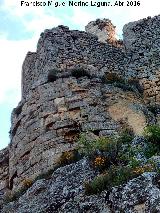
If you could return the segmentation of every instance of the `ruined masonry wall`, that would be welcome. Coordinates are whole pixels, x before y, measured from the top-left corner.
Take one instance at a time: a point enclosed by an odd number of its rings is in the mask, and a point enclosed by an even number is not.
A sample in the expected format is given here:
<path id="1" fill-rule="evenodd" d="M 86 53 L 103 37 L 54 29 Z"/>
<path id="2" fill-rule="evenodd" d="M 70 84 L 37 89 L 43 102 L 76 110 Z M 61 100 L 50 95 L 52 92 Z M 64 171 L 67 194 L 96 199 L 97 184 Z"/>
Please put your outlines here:
<path id="1" fill-rule="evenodd" d="M 74 149 L 75 145 L 75 139 L 81 131 L 85 132 L 90 131 L 93 137 L 114 134 L 121 128 L 121 122 L 118 120 L 123 112 L 119 112 L 119 106 L 123 105 L 129 120 L 129 112 L 135 119 L 135 113 L 141 112 L 140 121 L 143 116 L 143 120 L 144 126 L 147 122 L 143 112 L 145 108 L 144 101 L 153 103 L 160 102 L 159 97 L 159 72 L 160 66 L 159 62 L 160 16 L 155 16 L 157 17 L 145 19 L 125 25 L 124 30 L 124 41 L 120 46 L 114 37 L 114 27 L 108 19 L 100 20 L 90 23 L 86 29 L 89 32 L 70 31 L 68 27 L 59 26 L 50 30 L 46 30 L 41 35 L 37 47 L 37 51 L 34 53 L 29 52 L 26 57 L 22 69 L 22 99 L 18 106 L 12 111 L 11 139 L 11 143 L 9 147 L 9 177 L 8 174 L 8 166 L 1 166 L 2 174 L 0 178 L 9 179 L 9 189 L 14 190 L 21 186 L 22 181 L 27 178 L 33 179 L 38 175 L 47 171 L 55 165 L 58 158 L 63 151 Z M 103 80 L 107 74 L 114 74 L 128 80 L 138 80 L 144 88 L 144 99 L 132 93 L 128 93 L 109 84 L 104 84 Z M 73 74 L 73 70 L 78 70 L 78 73 L 85 69 L 86 75 L 79 77 Z M 128 105 L 133 109 L 127 109 Z M 106 31 L 106 38 L 104 44 L 105 33 Z M 100 28 L 99 23 L 103 23 Z M 96 29 L 100 30 L 97 34 Z M 124 113 L 123 117 L 126 118 Z"/>
<path id="2" fill-rule="evenodd" d="M 116 47 L 108 43 L 106 44 L 99 42 L 97 37 L 91 34 L 74 30 L 70 31 L 68 27 L 60 26 L 51 30 L 46 30 L 42 33 L 37 46 L 37 53 L 28 53 L 24 62 L 22 70 L 23 70 L 22 83 L 22 98 L 27 99 L 29 91 L 37 86 L 47 82 L 47 77 L 49 71 L 55 68 L 59 70 L 58 77 L 64 77 L 70 75 L 70 69 L 71 69 L 78 65 L 81 67 L 83 66 L 85 69 L 89 69 L 90 75 L 94 75 L 100 77 L 107 71 L 124 72 L 123 62 L 124 58 L 124 54 L 122 48 Z M 111 59 L 114 58 L 114 61 Z"/>

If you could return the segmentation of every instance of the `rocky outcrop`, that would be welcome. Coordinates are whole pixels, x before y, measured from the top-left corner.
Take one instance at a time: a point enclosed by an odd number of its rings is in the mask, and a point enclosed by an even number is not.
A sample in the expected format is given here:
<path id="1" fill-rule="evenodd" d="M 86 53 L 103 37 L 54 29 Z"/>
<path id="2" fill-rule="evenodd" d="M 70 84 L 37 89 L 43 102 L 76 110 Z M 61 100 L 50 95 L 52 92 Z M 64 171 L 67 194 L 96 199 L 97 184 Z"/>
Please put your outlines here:
<path id="1" fill-rule="evenodd" d="M 13 213 L 23 213 L 27 212 L 31 213 L 34 212 L 41 213 L 45 212 L 49 213 L 54 212 L 65 213 L 69 212 L 77 213 L 81 212 L 92 213 L 100 212 L 98 213 L 109 213 L 113 212 L 118 213 L 122 212 L 127 213 L 131 212 L 134 213 L 140 213 L 146 212 L 151 213 L 160 211 L 160 184 L 159 186 L 160 177 L 153 173 L 145 173 L 137 178 L 134 179 L 125 184 L 120 187 L 115 187 L 110 191 L 103 191 L 101 194 L 88 196 L 84 194 L 84 182 L 90 180 L 94 178 L 96 174 L 90 167 L 87 159 L 83 159 L 78 162 L 58 169 L 54 172 L 49 180 L 42 179 L 35 182 L 31 188 L 29 188 L 25 194 L 21 196 L 21 198 L 6 205 L 1 208 L 1 212 L 4 213 L 10 212 L 11 209 Z"/>
<path id="2" fill-rule="evenodd" d="M 130 61 L 129 47 L 129 37 L 127 38 L 127 32 L 130 32 L 131 24 L 124 28 L 124 42 L 127 52 L 124 52 L 124 47 L 116 45 L 109 41 L 114 35 L 114 28 L 109 21 L 104 19 L 103 21 L 98 20 L 89 24 L 87 28 L 89 33 L 76 31 L 70 31 L 68 27 L 60 26 L 50 30 L 46 30 L 42 33 L 38 43 L 36 53 L 28 53 L 23 65 L 22 86 L 22 100 L 16 109 L 13 110 L 12 116 L 11 139 L 10 153 L 9 181 L 10 189 L 19 186 L 22 181 L 27 177 L 34 178 L 43 171 L 48 170 L 53 167 L 57 159 L 62 152 L 74 148 L 75 144 L 73 143 L 80 132 L 91 131 L 97 136 L 115 134 L 121 126 L 121 122 L 125 120 L 136 134 L 140 134 L 150 119 L 146 114 L 147 110 L 144 105 L 144 101 L 139 94 L 140 83 L 129 76 L 130 70 L 127 66 L 132 66 L 135 70 L 135 60 Z M 107 31 L 109 40 L 104 43 L 98 41 L 99 34 L 91 30 L 93 24 L 94 26 L 104 25 L 98 29 L 104 33 Z M 124 92 L 125 88 L 119 89 L 117 84 L 112 86 L 106 82 L 122 81 L 121 87 L 125 82 L 128 77 L 128 84 L 132 85 L 132 92 Z M 133 25 L 135 26 L 139 25 L 139 21 Z M 141 128 L 136 128 L 141 122 Z M 141 22 L 148 23 L 148 19 Z M 153 25 L 156 25 L 157 16 Z M 144 55 L 145 59 L 148 56 Z M 140 74 L 139 72 L 137 78 Z"/>
<path id="3" fill-rule="evenodd" d="M 116 36 L 115 29 L 116 28 L 109 19 L 102 19 L 104 20 L 97 19 L 96 21 L 92 21 L 88 23 L 88 24 L 85 28 L 86 32 L 88 32 L 92 34 L 97 36 L 99 41 L 104 43 L 111 42 L 109 43 L 114 43 L 116 41 L 115 34 Z"/>
<path id="4" fill-rule="evenodd" d="M 117 212 L 115 213 L 122 212 L 130 213 L 136 212 L 134 213 L 146 212 L 150 213 L 155 212 L 159 212 L 160 210 L 160 188 L 159 184 L 160 178 L 158 175 L 157 177 L 155 173 L 144 173 L 143 175 L 130 181 L 125 185 L 121 187 L 114 188 L 111 193 L 109 199 L 110 200 L 113 212 Z"/>
<path id="5" fill-rule="evenodd" d="M 97 174 L 90 168 L 88 160 L 84 159 L 74 164 L 72 164 L 58 169 L 54 172 L 49 180 L 44 179 L 36 181 L 31 188 L 27 190 L 27 192 L 18 200 L 20 201 L 15 201 L 2 208 L 1 212 L 8 212 L 12 209 L 12 213 L 25 212 L 27 211 L 31 213 L 36 212 L 63 212 L 73 212 L 75 208 L 71 207 L 71 209 L 66 210 L 65 204 L 72 200 L 84 191 L 84 187 L 83 185 L 84 181 L 91 180 Z"/>

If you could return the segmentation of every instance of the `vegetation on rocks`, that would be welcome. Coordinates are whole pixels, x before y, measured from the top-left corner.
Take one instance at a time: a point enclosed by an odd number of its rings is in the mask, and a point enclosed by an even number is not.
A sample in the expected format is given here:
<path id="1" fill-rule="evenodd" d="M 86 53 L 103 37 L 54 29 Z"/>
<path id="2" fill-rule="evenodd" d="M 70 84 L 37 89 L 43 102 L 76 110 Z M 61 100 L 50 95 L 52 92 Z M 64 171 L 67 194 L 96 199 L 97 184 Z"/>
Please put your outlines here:
<path id="1" fill-rule="evenodd" d="M 82 68 L 74 68 L 76 69 L 72 69 L 71 72 L 71 76 L 76 77 L 74 78 L 78 78 L 86 76 L 86 77 L 90 78 L 90 76 L 88 72 Z"/>
<path id="2" fill-rule="evenodd" d="M 93 179 L 93 181 L 89 182 L 87 182 L 84 184 L 85 188 L 85 193 L 88 195 L 99 193 L 103 191 L 104 190 L 110 190 L 112 187 L 121 185 L 136 177 L 145 172 L 150 172 L 154 171 L 154 166 L 152 165 L 148 165 L 136 167 L 124 166 L 114 166 L 114 165 L 111 167 L 106 171 L 102 173 Z"/>
<path id="3" fill-rule="evenodd" d="M 55 168 L 50 170 L 47 172 L 40 175 L 33 181 L 29 179 L 25 179 L 22 183 L 22 188 L 13 194 L 11 192 L 6 194 L 5 201 L 6 203 L 17 199 L 37 180 L 42 178 L 48 179 L 52 174 L 54 170 L 60 167 L 76 162 L 85 156 L 89 158 L 90 165 L 92 168 L 98 171 L 99 175 L 91 181 L 85 181 L 84 185 L 85 189 L 85 192 L 87 195 L 99 193 L 104 190 L 109 190 L 113 187 L 123 184 L 145 172 L 152 172 L 154 171 L 159 172 L 160 168 L 155 165 L 156 164 L 149 159 L 153 156 L 159 153 L 160 149 L 160 127 L 157 125 L 152 125 L 146 127 L 144 131 L 145 147 L 144 144 L 133 145 L 132 141 L 134 137 L 131 131 L 126 128 L 121 133 L 118 137 L 99 137 L 95 140 L 91 140 L 87 135 L 87 133 L 81 133 L 78 140 L 77 144 L 77 148 L 73 150 L 63 152 L 57 161 Z M 142 154 L 147 159 L 145 164 L 139 159 L 137 159 L 137 155 Z"/>
<path id="4" fill-rule="evenodd" d="M 124 91 L 129 91 L 134 92 L 138 94 L 142 94 L 143 93 L 143 89 L 141 85 L 140 85 L 138 80 L 134 79 L 130 79 L 128 80 L 121 76 L 117 75 L 117 73 L 108 73 L 102 78 L 102 82 L 108 84 L 112 84 L 116 87 L 120 88 Z"/>
<path id="5" fill-rule="evenodd" d="M 131 179 L 140 175 L 145 172 L 159 172 L 159 168 L 153 162 L 149 161 L 151 157 L 159 152 L 160 127 L 156 125 L 147 127 L 144 131 L 144 143 L 140 144 L 140 143 L 135 145 L 132 143 L 133 137 L 129 132 L 125 131 L 121 133 L 119 137 L 115 138 L 111 137 L 101 137 L 96 140 L 90 140 L 85 133 L 81 134 L 78 142 L 79 146 L 79 151 L 81 154 L 89 157 L 90 163 L 92 167 L 100 172 L 100 174 L 94 180 L 84 183 L 85 187 L 86 194 L 92 194 L 99 193 L 105 189 L 110 189 L 111 187 L 120 185 L 125 183 Z"/>
<path id="6" fill-rule="evenodd" d="M 0 212 L 90 212 L 110 212 L 110 207 L 112 212 L 159 212 L 160 204 L 159 176 L 155 182 L 156 175 L 160 170 L 160 131 L 157 125 L 148 126 L 145 130 L 144 137 L 136 136 L 141 134 L 147 123 L 155 123 L 159 118 L 160 89 L 159 66 L 159 53 L 160 15 L 124 25 L 123 31 L 123 44 L 119 44 L 115 36 L 115 28 L 110 21 L 105 19 L 90 23 L 86 29 L 87 33 L 73 30 L 61 25 L 50 30 L 46 30 L 42 33 L 38 43 L 36 52 L 28 52 L 22 67 L 22 99 L 18 107 L 14 109 L 11 117 L 10 144 L 5 151 L 0 152 L 1 173 L 0 178 Z M 122 125 L 121 120 L 133 129 L 135 136 L 126 131 L 116 137 L 98 137 L 102 135 L 114 135 Z M 10 189 L 19 190 L 13 194 L 8 192 L 8 200 L 14 201 L 7 205 L 3 205 L 4 193 Z M 109 191 L 93 196 L 84 196 L 84 181 L 86 194 L 99 193 L 105 189 Z M 75 139 L 80 134 L 77 150 L 69 151 L 76 147 Z M 37 178 L 32 181 L 22 179 L 34 177 L 39 174 Z M 91 134 L 86 133 L 91 130 Z"/>
<path id="7" fill-rule="evenodd" d="M 57 76 L 58 70 L 54 69 L 50 69 L 52 70 L 49 70 L 48 75 L 48 82 L 53 82 L 57 80 Z"/>
<path id="8" fill-rule="evenodd" d="M 156 145 L 157 149 L 160 150 L 160 126 L 158 125 L 149 125 L 151 126 L 147 126 L 144 131 L 144 135 L 145 137 L 148 141 L 149 142 Z"/>

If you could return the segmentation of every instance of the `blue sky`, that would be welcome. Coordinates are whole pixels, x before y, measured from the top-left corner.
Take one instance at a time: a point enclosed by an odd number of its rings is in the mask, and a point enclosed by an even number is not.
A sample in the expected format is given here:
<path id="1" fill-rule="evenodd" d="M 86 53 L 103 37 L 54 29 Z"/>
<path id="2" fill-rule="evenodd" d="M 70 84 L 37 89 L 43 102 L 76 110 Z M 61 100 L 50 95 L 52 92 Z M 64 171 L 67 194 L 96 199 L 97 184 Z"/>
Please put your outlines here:
<path id="1" fill-rule="evenodd" d="M 121 36 L 122 32 L 122 28 L 124 24 L 133 21 L 149 16 L 159 15 L 160 11 L 160 0 L 140 0 L 142 6 L 136 7 L 105 7 L 101 8 L 91 7 L 65 7 L 61 8 L 49 7 L 20 7 L 20 0 L 0 0 L 0 71 L 1 75 L 0 80 L 0 149 L 4 148 L 9 142 L 10 116 L 12 109 L 17 105 L 20 100 L 21 94 L 21 67 L 25 56 L 28 51 L 35 51 L 37 42 L 40 34 L 45 28 L 52 28 L 60 24 L 66 25 L 73 29 L 84 30 L 85 25 L 90 21 L 99 18 L 108 18 L 112 20 L 113 24 L 117 26 L 117 35 Z M 31 0 L 27 1 L 31 3 Z M 66 2 L 69 0 L 63 0 Z M 124 0 L 125 4 L 126 0 Z"/>

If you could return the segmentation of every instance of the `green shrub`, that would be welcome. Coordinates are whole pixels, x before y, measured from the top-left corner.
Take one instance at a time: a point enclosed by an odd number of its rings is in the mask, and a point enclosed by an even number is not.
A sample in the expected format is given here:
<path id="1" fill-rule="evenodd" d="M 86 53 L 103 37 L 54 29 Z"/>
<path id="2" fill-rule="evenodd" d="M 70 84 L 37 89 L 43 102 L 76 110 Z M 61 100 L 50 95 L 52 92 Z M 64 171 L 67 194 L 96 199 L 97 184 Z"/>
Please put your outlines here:
<path id="1" fill-rule="evenodd" d="M 97 140 L 95 140 L 93 144 L 94 148 L 103 152 L 104 151 L 109 152 L 113 152 L 117 150 L 118 148 L 118 144 L 117 140 L 111 137 L 102 137 L 98 138 Z"/>
<path id="2" fill-rule="evenodd" d="M 49 169 L 49 170 L 40 174 L 36 177 L 34 181 L 36 181 L 42 179 L 50 179 L 53 173 L 58 167 L 59 166 L 55 166 L 53 169 Z"/>
<path id="3" fill-rule="evenodd" d="M 144 131 L 144 136 L 147 140 L 147 141 L 152 143 L 158 146 L 156 147 L 160 149 L 160 126 L 158 125 L 149 125 L 151 126 L 147 126 Z"/>
<path id="4" fill-rule="evenodd" d="M 90 78 L 90 74 L 85 70 L 82 68 L 76 68 L 71 70 L 71 75 L 76 78 L 78 78 L 86 76 L 89 78 Z"/>
<path id="5" fill-rule="evenodd" d="M 84 186 L 85 188 L 85 193 L 88 195 L 100 193 L 104 190 L 110 190 L 112 187 L 119 186 L 126 183 L 130 180 L 136 177 L 137 177 L 145 172 L 151 172 L 155 171 L 155 167 L 153 164 L 149 164 L 141 166 L 137 164 L 137 166 L 135 163 L 133 167 L 127 166 L 113 166 L 104 173 L 103 173 L 96 177 L 91 181 L 89 182 L 85 182 Z"/>
<path id="6" fill-rule="evenodd" d="M 131 157 L 129 160 L 128 166 L 132 168 L 135 168 L 140 166 L 141 164 L 141 162 L 134 157 Z"/>
<path id="7" fill-rule="evenodd" d="M 124 167 L 118 166 L 120 167 L 111 167 L 107 172 L 100 175 L 96 177 L 91 181 L 90 182 L 86 182 L 84 186 L 85 186 L 85 192 L 87 195 L 96 194 L 101 192 L 104 190 L 109 190 L 112 188 L 110 187 L 118 186 L 125 183 L 129 180 L 136 176 L 137 175 L 132 172 L 132 168 L 128 167 Z"/>
<path id="8" fill-rule="evenodd" d="M 58 77 L 57 78 L 58 70 L 54 69 L 51 70 L 49 70 L 48 75 L 48 82 L 52 82 L 56 81 Z"/>
<path id="9" fill-rule="evenodd" d="M 96 157 L 101 157 L 106 160 L 104 161 L 108 164 L 106 164 L 107 167 L 111 164 L 115 163 L 116 158 L 118 154 L 118 152 L 120 148 L 120 143 L 115 139 L 111 137 L 101 137 L 96 140 L 89 140 L 84 133 L 82 135 L 81 133 L 78 142 L 78 150 L 81 155 L 87 156 L 90 158 L 92 166 L 93 165 Z"/>
<path id="10" fill-rule="evenodd" d="M 159 149 L 156 144 L 154 144 L 150 142 L 149 143 L 148 141 L 147 146 L 144 151 L 144 154 L 147 159 L 151 158 L 153 156 L 158 154 L 159 150 Z"/>
<path id="11" fill-rule="evenodd" d="M 119 152 L 118 155 L 118 161 L 120 164 L 127 165 L 132 161 L 136 154 L 135 150 L 133 150 L 131 144 L 125 144 Z"/>
<path id="12" fill-rule="evenodd" d="M 119 147 L 118 142 L 117 140 L 111 137 L 101 137 L 96 140 L 89 140 L 86 135 L 85 133 L 81 133 L 79 138 L 78 141 L 78 149 L 81 154 L 88 155 L 88 156 L 97 151 L 106 152 L 115 152 L 118 148 Z"/>
<path id="13" fill-rule="evenodd" d="M 125 130 L 120 134 L 118 139 L 119 143 L 124 144 L 130 144 L 134 137 L 132 133 L 128 130 L 127 129 Z"/>
<path id="14" fill-rule="evenodd" d="M 80 154 L 84 156 L 88 156 L 90 160 L 92 166 L 100 171 L 106 169 L 110 166 L 114 164 L 116 165 L 119 163 L 127 164 L 129 162 L 130 158 L 134 156 L 134 154 L 130 145 L 130 143 L 133 138 L 134 137 L 130 135 L 126 132 L 123 132 L 118 138 L 108 137 L 100 137 L 96 140 L 89 140 L 85 134 L 84 133 L 80 134 L 80 136 L 78 142 L 78 150 Z M 125 146 L 122 145 L 126 144 L 125 145 Z"/>
<path id="15" fill-rule="evenodd" d="M 82 155 L 88 156 L 92 154 L 94 150 L 93 145 L 93 141 L 88 139 L 85 133 L 81 133 L 79 136 L 78 143 L 78 152 Z"/>

